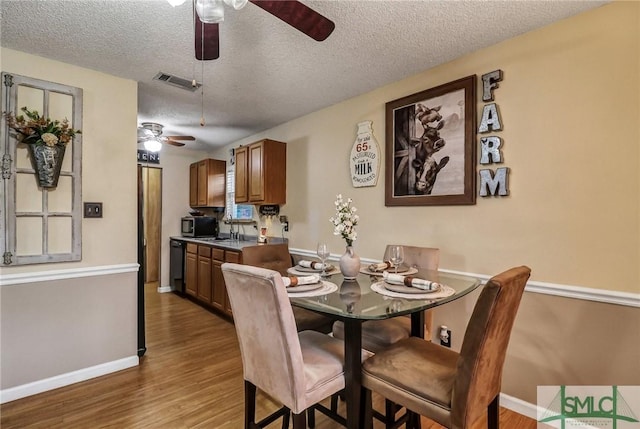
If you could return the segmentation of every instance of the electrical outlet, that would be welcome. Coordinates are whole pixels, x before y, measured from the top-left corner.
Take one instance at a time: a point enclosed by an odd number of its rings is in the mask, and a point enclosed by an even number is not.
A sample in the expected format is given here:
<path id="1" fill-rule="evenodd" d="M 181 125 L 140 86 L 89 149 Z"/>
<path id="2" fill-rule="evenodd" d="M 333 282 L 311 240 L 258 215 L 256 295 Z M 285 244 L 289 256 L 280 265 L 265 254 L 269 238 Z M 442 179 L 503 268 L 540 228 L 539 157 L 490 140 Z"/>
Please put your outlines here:
<path id="1" fill-rule="evenodd" d="M 452 334 L 450 329 L 449 329 L 444 325 L 440 327 L 440 332 L 439 336 L 440 340 L 440 345 L 446 347 L 450 348 L 451 346 L 452 338 Z"/>
<path id="2" fill-rule="evenodd" d="M 283 230 L 284 232 L 288 232 L 289 230 L 289 226 L 288 217 L 285 215 L 281 215 L 280 217 L 279 215 L 279 220 L 282 225 Z"/>
<path id="3" fill-rule="evenodd" d="M 103 211 L 102 208 L 102 203 L 94 202 L 85 202 L 84 205 L 84 217 L 87 218 L 102 218 Z"/>

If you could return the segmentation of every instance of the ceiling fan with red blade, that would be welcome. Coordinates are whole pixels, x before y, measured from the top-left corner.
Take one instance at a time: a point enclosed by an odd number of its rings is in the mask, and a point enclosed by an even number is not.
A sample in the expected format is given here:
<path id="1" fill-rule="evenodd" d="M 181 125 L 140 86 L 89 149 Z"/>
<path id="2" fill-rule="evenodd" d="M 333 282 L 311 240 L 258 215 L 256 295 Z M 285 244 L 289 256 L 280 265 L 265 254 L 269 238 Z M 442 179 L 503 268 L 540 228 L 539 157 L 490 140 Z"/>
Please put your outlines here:
<path id="1" fill-rule="evenodd" d="M 300 2 L 293 0 L 277 0 L 273 1 L 261 0 L 248 0 L 252 3 L 317 41 L 323 41 L 333 32 L 335 25 L 332 21 Z M 219 27 L 217 23 L 204 23 L 197 12 L 195 15 L 195 54 L 197 60 L 213 60 L 219 58 Z M 247 1 L 237 1 L 242 4 L 235 8 L 242 8 Z"/>

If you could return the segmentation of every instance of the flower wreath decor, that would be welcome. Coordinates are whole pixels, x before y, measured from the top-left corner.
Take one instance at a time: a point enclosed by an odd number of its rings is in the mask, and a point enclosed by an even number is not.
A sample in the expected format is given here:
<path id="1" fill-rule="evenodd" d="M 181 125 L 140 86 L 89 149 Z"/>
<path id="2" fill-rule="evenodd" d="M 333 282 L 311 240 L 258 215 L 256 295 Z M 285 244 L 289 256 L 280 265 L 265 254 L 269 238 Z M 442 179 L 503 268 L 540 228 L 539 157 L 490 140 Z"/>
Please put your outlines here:
<path id="1" fill-rule="evenodd" d="M 73 129 L 66 118 L 62 121 L 41 117 L 36 110 L 31 111 L 26 107 L 22 107 L 21 110 L 25 115 L 15 115 L 11 112 L 4 113 L 7 122 L 7 126 L 16 132 L 12 136 L 19 142 L 27 145 L 30 154 L 33 167 L 36 172 L 39 186 L 43 188 L 56 188 L 67 143 L 73 140 L 76 134 L 81 134 L 81 130 Z"/>

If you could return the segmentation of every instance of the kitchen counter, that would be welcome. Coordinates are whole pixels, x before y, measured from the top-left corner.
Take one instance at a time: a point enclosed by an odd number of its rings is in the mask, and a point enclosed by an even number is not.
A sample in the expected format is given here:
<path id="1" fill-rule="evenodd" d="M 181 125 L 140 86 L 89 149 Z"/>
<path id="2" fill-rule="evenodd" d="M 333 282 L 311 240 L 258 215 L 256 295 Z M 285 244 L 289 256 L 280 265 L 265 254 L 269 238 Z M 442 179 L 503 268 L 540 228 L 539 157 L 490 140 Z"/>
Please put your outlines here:
<path id="1" fill-rule="evenodd" d="M 224 236 L 217 239 L 214 237 L 191 237 L 173 236 L 169 239 L 202 245 L 207 245 L 228 250 L 242 251 L 244 247 L 260 244 L 257 241 L 257 237 L 254 236 L 244 240 L 233 240 Z M 276 237 L 269 237 L 268 244 L 278 243 L 286 240 Z"/>

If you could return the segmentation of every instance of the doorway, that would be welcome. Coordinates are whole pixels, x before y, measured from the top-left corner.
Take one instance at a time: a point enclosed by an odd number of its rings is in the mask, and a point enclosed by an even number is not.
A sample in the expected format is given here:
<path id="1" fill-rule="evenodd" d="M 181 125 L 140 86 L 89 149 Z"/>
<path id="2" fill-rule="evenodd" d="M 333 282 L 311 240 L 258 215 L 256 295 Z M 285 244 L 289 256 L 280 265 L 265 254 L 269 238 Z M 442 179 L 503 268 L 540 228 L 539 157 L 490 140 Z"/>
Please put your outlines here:
<path id="1" fill-rule="evenodd" d="M 149 279 L 156 283 L 155 290 L 160 282 L 161 226 L 162 169 L 139 165 L 137 169 L 138 208 L 137 213 L 138 235 L 138 263 L 140 267 L 138 272 L 137 297 L 138 353 L 141 358 L 146 352 L 145 313 L 145 285 Z"/>
<path id="2" fill-rule="evenodd" d="M 138 167 L 141 171 L 142 187 L 142 220 L 144 237 L 144 283 L 157 283 L 158 288 L 160 286 L 161 276 L 161 233 L 162 211 L 162 169 L 158 167 L 152 167 L 139 165 Z"/>

